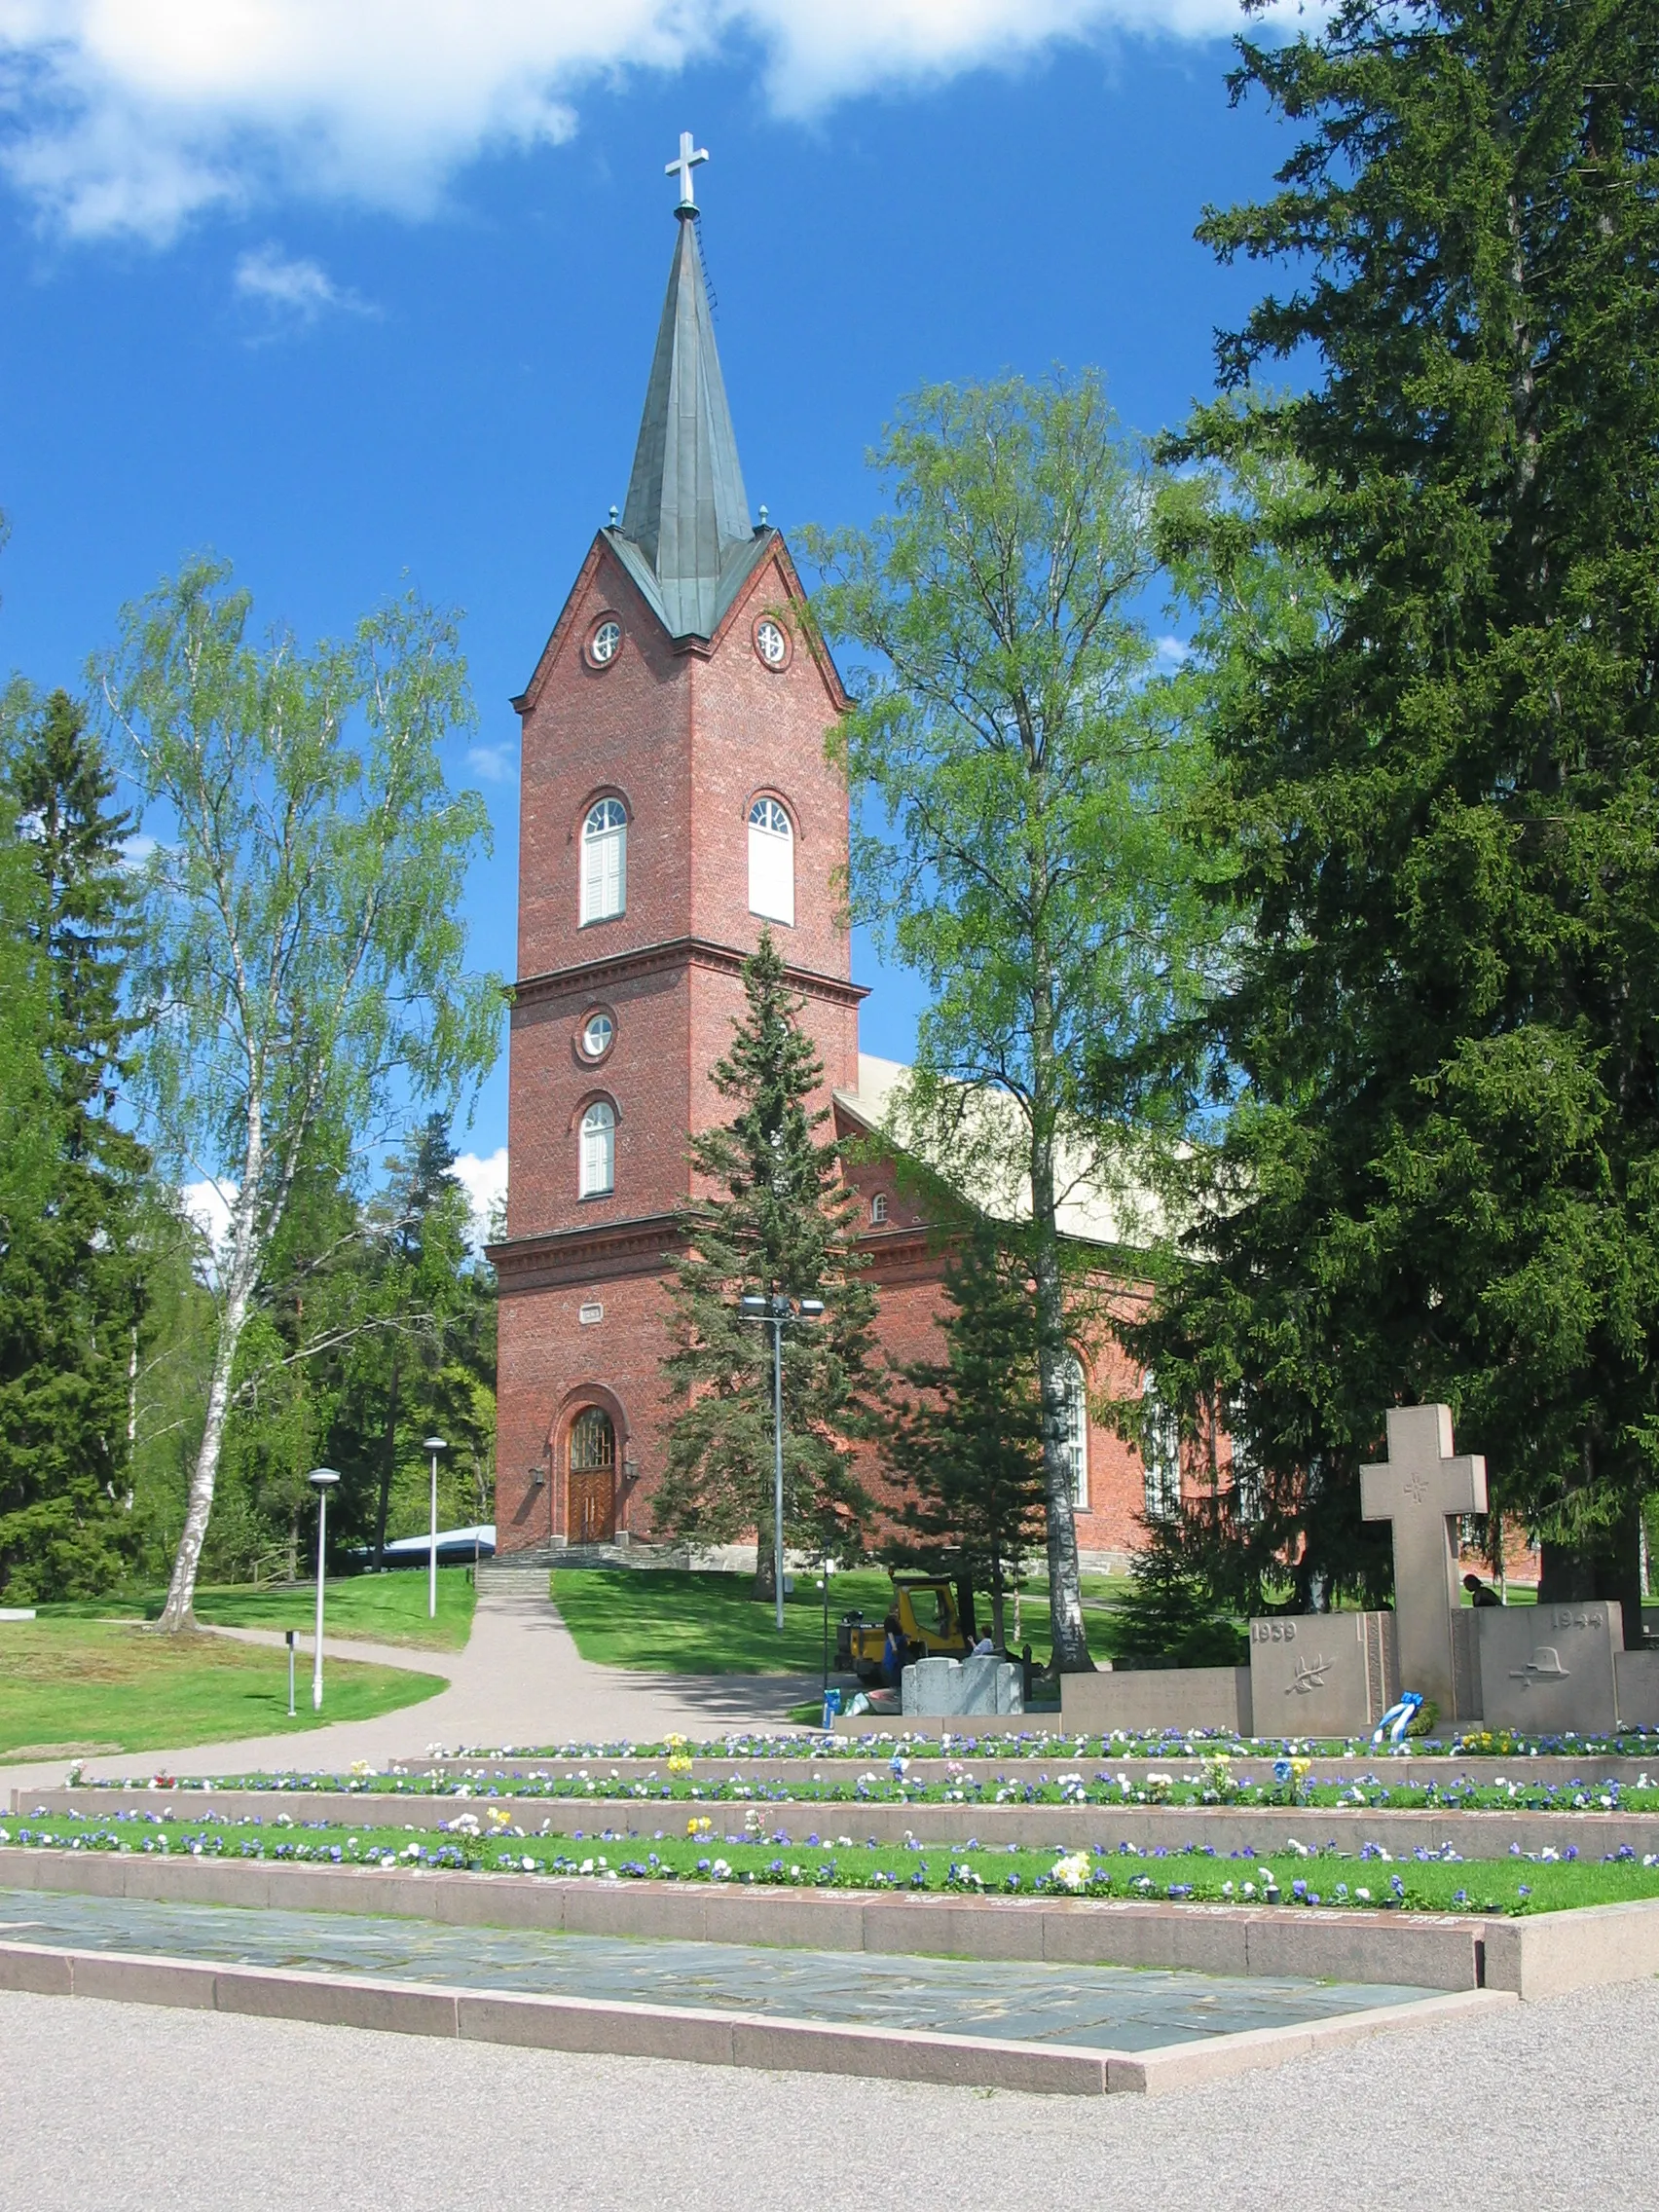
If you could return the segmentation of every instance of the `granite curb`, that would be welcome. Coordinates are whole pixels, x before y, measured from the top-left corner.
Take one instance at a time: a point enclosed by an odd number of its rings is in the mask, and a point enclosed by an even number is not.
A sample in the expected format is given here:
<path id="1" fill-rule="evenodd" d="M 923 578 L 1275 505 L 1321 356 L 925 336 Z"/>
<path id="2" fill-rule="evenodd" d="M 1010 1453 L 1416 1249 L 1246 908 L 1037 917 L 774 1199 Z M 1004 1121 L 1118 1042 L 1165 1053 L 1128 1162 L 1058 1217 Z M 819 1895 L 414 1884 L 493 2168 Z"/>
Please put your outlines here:
<path id="1" fill-rule="evenodd" d="M 1203 1972 L 1376 1982 L 1456 1992 L 1484 1986 L 1492 1916 L 1090 1899 L 971 1899 L 518 1876 L 46 1851 L 9 1852 L 0 1858 L 0 1886 L 143 1900 L 387 1915 L 440 1923 L 884 1954 L 1162 1968 Z M 1649 1914 L 1659 1936 L 1659 1900 L 1632 1909 Z"/>
<path id="2" fill-rule="evenodd" d="M 0 1942 L 0 1989 L 233 2013 L 565 2051 L 660 2057 L 708 2064 L 1051 2094 L 1166 2093 L 1287 2062 L 1324 2046 L 1428 2025 L 1516 2001 L 1507 1993 L 1480 1990 L 1431 1998 L 1311 2023 L 1221 2036 L 1133 2053 L 790 2019 L 767 2015 L 457 1987 Z"/>

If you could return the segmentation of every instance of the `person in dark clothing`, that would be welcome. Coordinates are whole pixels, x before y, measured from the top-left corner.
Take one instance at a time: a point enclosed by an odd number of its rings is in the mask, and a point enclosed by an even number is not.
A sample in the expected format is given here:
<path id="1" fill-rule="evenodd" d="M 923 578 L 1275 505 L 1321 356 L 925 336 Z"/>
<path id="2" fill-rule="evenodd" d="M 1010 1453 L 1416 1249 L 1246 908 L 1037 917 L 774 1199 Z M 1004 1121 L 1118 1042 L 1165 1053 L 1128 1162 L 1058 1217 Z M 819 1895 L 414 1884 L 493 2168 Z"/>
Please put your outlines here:
<path id="1" fill-rule="evenodd" d="M 1463 1577 L 1463 1588 L 1469 1593 L 1472 1605 L 1476 1607 L 1497 1607 L 1503 1604 L 1499 1595 L 1472 1571 Z"/>
<path id="2" fill-rule="evenodd" d="M 884 1622 L 884 1644 L 881 1668 L 883 1681 L 890 1689 L 901 1687 L 903 1671 L 907 1661 L 907 1646 L 898 1612 L 894 1610 L 889 1613 Z"/>

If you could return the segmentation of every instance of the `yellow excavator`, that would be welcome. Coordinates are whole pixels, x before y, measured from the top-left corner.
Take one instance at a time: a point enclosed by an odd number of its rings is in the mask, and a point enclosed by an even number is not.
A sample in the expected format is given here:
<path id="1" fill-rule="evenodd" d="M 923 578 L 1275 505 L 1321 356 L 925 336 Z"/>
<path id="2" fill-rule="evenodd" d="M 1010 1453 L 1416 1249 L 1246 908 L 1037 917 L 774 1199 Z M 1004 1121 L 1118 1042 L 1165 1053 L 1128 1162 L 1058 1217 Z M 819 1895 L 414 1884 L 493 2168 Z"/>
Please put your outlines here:
<path id="1" fill-rule="evenodd" d="M 893 1609 L 898 1613 L 901 1630 L 908 1644 L 931 1657 L 962 1658 L 968 1648 L 959 1616 L 954 1586 L 948 1578 L 920 1575 L 896 1575 L 893 1579 Z M 843 1615 L 837 1630 L 836 1662 L 842 1672 L 854 1672 L 865 1682 L 881 1681 L 885 1636 L 884 1621 L 869 1622 L 862 1611 L 854 1610 Z"/>

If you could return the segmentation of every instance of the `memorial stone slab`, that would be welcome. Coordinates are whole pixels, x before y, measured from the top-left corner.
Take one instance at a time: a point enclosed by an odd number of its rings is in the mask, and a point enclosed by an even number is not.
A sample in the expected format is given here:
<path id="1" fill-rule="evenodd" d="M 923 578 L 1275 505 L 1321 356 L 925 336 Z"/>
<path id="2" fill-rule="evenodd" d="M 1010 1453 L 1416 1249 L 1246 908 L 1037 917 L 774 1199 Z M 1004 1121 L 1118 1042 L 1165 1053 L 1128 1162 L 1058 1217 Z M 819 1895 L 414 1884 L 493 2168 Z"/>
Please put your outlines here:
<path id="1" fill-rule="evenodd" d="M 1483 1718 L 1488 1727 L 1507 1727 L 1530 1734 L 1608 1732 L 1618 1724 L 1615 1655 L 1622 1647 L 1622 1615 L 1619 1604 L 1598 1600 L 1557 1604 L 1482 1608 L 1476 1614 Z"/>
<path id="2" fill-rule="evenodd" d="M 1387 1612 L 1341 1613 L 1254 1618 L 1249 1624 L 1251 1698 L 1254 1733 L 1266 1738 L 1358 1735 L 1373 1729 L 1395 1695 L 1394 1618 Z"/>
<path id="3" fill-rule="evenodd" d="M 906 1714 L 937 1716 L 971 1714 L 1020 1714 L 1023 1710 L 1020 1668 L 992 1654 L 970 1655 L 961 1662 L 943 1657 L 925 1658 L 903 1668 L 901 1690 L 902 1712 Z"/>
<path id="4" fill-rule="evenodd" d="M 1400 1689 L 1417 1691 L 1435 1704 L 1441 1722 L 1476 1718 L 1467 1706 L 1469 1688 L 1463 1685 L 1461 1706 L 1453 1623 L 1461 1607 L 1455 1517 L 1487 1510 L 1486 1461 L 1478 1456 L 1454 1456 L 1452 1414 L 1444 1404 L 1387 1409 L 1388 1459 L 1361 1467 L 1361 1506 L 1364 1519 L 1391 1521 L 1394 1562 L 1396 1651 Z"/>

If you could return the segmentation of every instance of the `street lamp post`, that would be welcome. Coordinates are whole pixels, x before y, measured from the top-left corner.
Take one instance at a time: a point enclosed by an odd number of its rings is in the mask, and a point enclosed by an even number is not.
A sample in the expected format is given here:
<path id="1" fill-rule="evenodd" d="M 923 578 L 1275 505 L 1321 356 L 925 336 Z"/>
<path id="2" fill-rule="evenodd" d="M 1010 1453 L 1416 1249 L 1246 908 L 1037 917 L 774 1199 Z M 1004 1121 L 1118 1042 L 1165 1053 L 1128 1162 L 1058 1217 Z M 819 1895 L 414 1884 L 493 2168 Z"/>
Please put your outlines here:
<path id="1" fill-rule="evenodd" d="M 823 1300 L 803 1298 L 796 1303 L 781 1292 L 772 1295 L 747 1294 L 739 1300 L 742 1314 L 771 1328 L 773 1342 L 774 1478 L 774 1552 L 776 1629 L 782 1635 L 784 1628 L 784 1461 L 782 1377 L 783 1329 L 793 1323 L 819 1319 L 824 1311 Z"/>
<path id="2" fill-rule="evenodd" d="M 428 1436 L 424 1445 L 430 1456 L 429 1587 L 429 1619 L 435 1620 L 436 1606 L 437 1539 L 438 1528 L 437 1477 L 439 1455 L 448 1449 L 446 1440 Z"/>
<path id="3" fill-rule="evenodd" d="M 326 1504 L 328 1493 L 341 1479 L 339 1472 L 320 1465 L 311 1471 L 307 1479 L 316 1491 L 318 1499 L 318 1528 L 313 1693 L 313 1712 L 320 1712 L 322 1703 Z"/>

